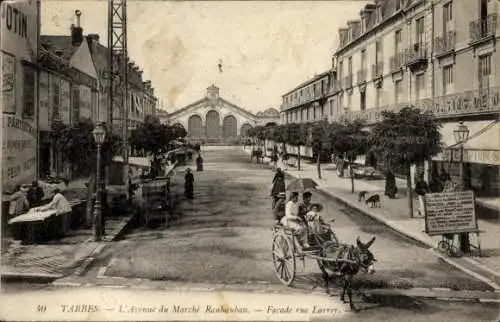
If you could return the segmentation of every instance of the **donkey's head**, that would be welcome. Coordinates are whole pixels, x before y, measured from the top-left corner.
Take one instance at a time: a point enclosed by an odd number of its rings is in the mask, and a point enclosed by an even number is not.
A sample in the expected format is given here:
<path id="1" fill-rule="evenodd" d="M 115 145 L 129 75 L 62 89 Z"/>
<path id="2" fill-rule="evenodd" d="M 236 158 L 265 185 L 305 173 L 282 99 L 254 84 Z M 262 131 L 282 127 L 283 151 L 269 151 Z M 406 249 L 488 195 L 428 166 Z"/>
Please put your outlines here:
<path id="1" fill-rule="evenodd" d="M 365 244 L 366 243 L 361 242 L 360 238 L 358 237 L 356 241 L 357 243 L 357 247 L 359 251 L 359 258 L 361 265 L 362 269 L 367 273 L 372 275 L 375 271 L 374 264 L 376 261 L 373 254 L 369 251 L 369 247 L 372 245 L 376 238 L 374 237 L 369 241 Z"/>

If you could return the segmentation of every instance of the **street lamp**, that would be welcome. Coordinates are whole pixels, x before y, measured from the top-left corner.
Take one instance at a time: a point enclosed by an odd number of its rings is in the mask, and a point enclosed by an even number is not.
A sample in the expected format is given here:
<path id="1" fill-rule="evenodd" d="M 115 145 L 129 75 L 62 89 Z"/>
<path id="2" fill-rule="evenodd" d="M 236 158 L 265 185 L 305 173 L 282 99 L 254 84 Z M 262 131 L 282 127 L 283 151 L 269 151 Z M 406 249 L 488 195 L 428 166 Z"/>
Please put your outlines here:
<path id="1" fill-rule="evenodd" d="M 457 127 L 454 131 L 455 140 L 460 146 L 460 162 L 459 166 L 460 186 L 460 190 L 463 191 L 465 190 L 464 177 L 464 144 L 468 139 L 469 134 L 469 130 L 467 126 L 463 124 L 463 121 L 460 121 Z M 469 234 L 467 233 L 460 233 L 459 236 L 460 248 L 462 252 L 467 253 L 470 251 Z"/>
<path id="2" fill-rule="evenodd" d="M 101 152 L 101 147 L 105 140 L 106 135 L 106 131 L 102 123 L 100 122 L 96 124 L 96 125 L 93 131 L 93 135 L 95 142 L 97 146 L 97 168 L 96 179 L 97 187 L 96 200 L 94 210 L 94 241 L 100 241 L 101 239 L 102 226 L 101 198 L 100 170 Z"/>

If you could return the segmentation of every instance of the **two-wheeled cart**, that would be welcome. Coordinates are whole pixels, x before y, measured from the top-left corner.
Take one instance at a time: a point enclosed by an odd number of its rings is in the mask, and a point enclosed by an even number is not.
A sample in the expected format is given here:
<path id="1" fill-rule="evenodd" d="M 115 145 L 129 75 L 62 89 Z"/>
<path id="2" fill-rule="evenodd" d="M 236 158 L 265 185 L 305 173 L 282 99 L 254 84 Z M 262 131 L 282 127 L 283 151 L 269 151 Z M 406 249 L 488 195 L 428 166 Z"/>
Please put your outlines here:
<path id="1" fill-rule="evenodd" d="M 277 224 L 272 227 L 273 233 L 272 254 L 273 258 L 273 262 L 277 278 L 285 285 L 288 286 L 292 284 L 296 276 L 297 269 L 296 264 L 298 259 L 304 263 L 305 258 L 316 260 L 320 268 L 323 266 L 322 262 L 330 262 L 337 263 L 339 268 L 341 263 L 355 263 L 352 261 L 338 257 L 325 256 L 324 254 L 339 254 L 340 250 L 350 246 L 346 244 L 339 243 L 338 239 L 334 233 L 330 228 L 326 235 L 322 234 L 322 236 L 310 235 L 309 240 L 312 246 L 308 249 L 304 250 L 298 245 L 296 233 L 291 229 L 287 228 L 279 224 Z"/>

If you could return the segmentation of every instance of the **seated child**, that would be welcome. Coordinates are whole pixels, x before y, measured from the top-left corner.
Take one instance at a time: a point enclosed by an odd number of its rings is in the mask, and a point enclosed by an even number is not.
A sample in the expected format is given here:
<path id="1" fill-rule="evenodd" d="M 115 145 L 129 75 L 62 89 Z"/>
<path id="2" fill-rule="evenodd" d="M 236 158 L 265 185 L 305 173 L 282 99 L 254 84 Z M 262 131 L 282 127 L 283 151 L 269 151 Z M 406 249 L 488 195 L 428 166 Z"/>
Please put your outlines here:
<path id="1" fill-rule="evenodd" d="M 332 239 L 330 228 L 330 226 L 323 221 L 322 217 L 318 214 L 322 209 L 321 204 L 312 204 L 309 211 L 305 217 L 307 222 L 309 237 L 314 244 L 321 244 Z"/>

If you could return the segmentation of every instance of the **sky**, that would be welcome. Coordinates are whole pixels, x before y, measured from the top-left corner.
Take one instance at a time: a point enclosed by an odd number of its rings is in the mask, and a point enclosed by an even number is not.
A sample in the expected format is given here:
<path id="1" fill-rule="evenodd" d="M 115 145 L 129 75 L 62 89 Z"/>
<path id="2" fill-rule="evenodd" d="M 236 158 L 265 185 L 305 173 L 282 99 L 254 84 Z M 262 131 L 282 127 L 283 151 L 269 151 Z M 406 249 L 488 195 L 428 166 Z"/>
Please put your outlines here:
<path id="1" fill-rule="evenodd" d="M 331 57 L 338 44 L 338 28 L 345 27 L 348 20 L 359 19 L 359 12 L 367 2 L 361 1 L 239 1 L 179 2 L 165 1 L 127 0 L 128 28 L 128 45 L 129 57 L 142 68 L 144 80 L 150 79 L 163 108 L 170 112 L 201 99 L 205 95 L 207 87 L 213 84 L 219 87 L 221 97 L 239 106 L 255 113 L 271 107 L 279 109 L 283 94 L 315 75 L 331 68 Z M 70 35 L 70 25 L 76 22 L 75 9 L 82 11 L 81 24 L 85 34 L 96 33 L 100 35 L 100 42 L 107 45 L 107 1 L 43 0 L 42 5 L 42 35 Z M 223 73 L 219 72 L 218 63 L 222 60 Z"/>

